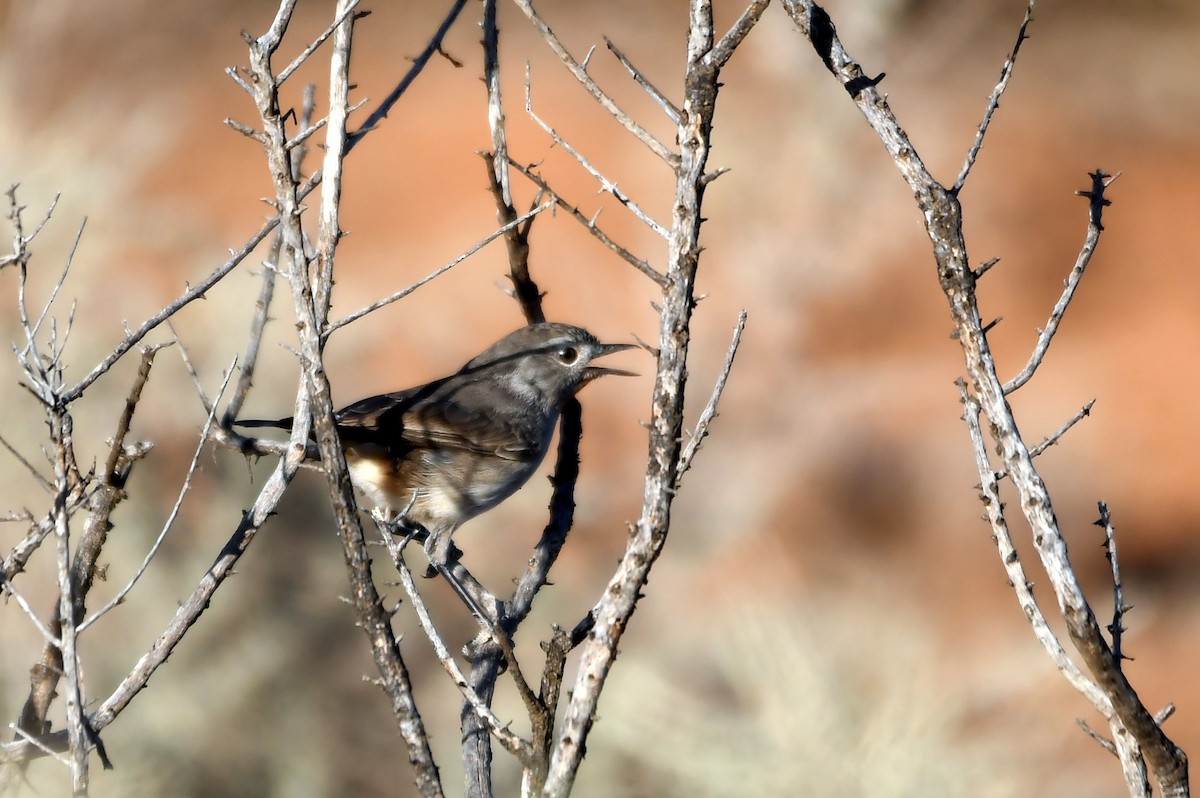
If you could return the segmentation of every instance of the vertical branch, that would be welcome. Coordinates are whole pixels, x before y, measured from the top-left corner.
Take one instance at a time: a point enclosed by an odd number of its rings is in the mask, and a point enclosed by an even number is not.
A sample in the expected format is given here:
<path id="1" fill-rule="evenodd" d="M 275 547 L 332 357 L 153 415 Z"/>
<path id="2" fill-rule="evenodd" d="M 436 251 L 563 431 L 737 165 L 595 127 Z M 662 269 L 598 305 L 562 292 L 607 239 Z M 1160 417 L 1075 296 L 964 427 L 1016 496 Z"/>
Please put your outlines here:
<path id="1" fill-rule="evenodd" d="M 59 584 L 59 637 L 63 678 L 65 682 L 66 722 L 70 744 L 69 750 L 72 776 L 72 795 L 85 797 L 88 793 L 90 743 L 83 711 L 84 702 L 77 646 L 77 635 L 75 611 L 75 591 L 71 577 L 70 536 L 69 516 L 66 501 L 70 491 L 73 453 L 72 422 L 64 407 L 56 405 L 48 408 L 51 437 L 55 450 L 54 470 L 55 490 L 53 509 L 57 547 L 57 560 Z"/>
<path id="2" fill-rule="evenodd" d="M 505 241 L 509 256 L 510 274 L 514 294 L 528 323 L 545 322 L 545 316 L 541 306 L 541 294 L 529 271 L 529 249 L 528 238 L 533 219 L 523 226 L 512 225 L 517 216 L 511 192 L 506 126 L 501 94 L 499 54 L 499 31 L 496 15 L 496 0 L 484 0 L 483 18 L 484 80 L 487 91 L 488 120 L 492 141 L 492 151 L 486 156 L 489 163 L 489 185 L 495 199 L 498 222 L 503 226 L 511 225 L 505 232 Z"/>
<path id="3" fill-rule="evenodd" d="M 283 220 L 293 220 L 294 231 L 285 231 L 284 241 L 288 249 L 293 297 L 298 322 L 305 391 L 313 421 L 313 432 L 329 485 L 332 508 L 346 558 L 356 614 L 371 643 L 373 656 L 414 769 L 418 788 L 423 797 L 442 795 L 438 772 L 412 692 L 411 681 L 386 612 L 371 577 L 370 560 L 341 444 L 336 429 L 330 387 L 322 365 L 323 331 L 328 319 L 336 248 L 341 235 L 339 223 L 342 166 L 347 147 L 346 125 L 349 109 L 349 67 L 354 19 L 348 12 L 353 0 L 339 0 L 337 13 L 343 20 L 334 31 L 330 73 L 330 107 L 326 131 L 322 194 L 315 268 L 311 269 L 300 242 L 298 213 L 293 213 L 294 192 L 292 175 L 281 171 L 286 155 L 282 147 L 269 153 Z M 283 124 L 279 122 L 274 136 L 282 142 Z"/>
<path id="4" fill-rule="evenodd" d="M 560 727 L 544 790 L 545 796 L 566 796 L 573 786 L 600 694 L 617 654 L 618 645 L 648 578 L 649 570 L 665 545 L 677 480 L 682 436 L 687 356 L 696 277 L 701 250 L 699 242 L 706 172 L 721 69 L 762 13 L 766 2 L 755 2 L 720 41 L 714 38 L 711 2 L 694 0 L 690 4 L 684 96 L 677 129 L 679 151 L 675 169 L 675 195 L 668 246 L 668 271 L 660 321 L 658 362 L 653 393 L 643 511 L 631 533 L 626 551 L 600 602 L 591 610 L 591 628 L 583 644 L 575 684 Z"/>
<path id="5" fill-rule="evenodd" d="M 523 226 L 515 224 L 517 217 L 511 191 L 506 127 L 500 86 L 499 40 L 496 0 L 484 0 L 482 21 L 484 60 L 484 80 L 487 91 L 488 120 L 493 150 L 487 154 L 489 186 L 495 201 L 498 222 L 503 226 L 513 293 L 528 324 L 545 321 L 540 290 L 530 274 L 528 237 L 532 218 Z M 469 798 L 489 798 L 493 795 L 491 731 L 486 722 L 468 701 L 464 701 L 460 713 L 463 741 L 464 790 Z M 504 658 L 500 645 L 493 640 L 477 644 L 470 653 L 470 689 L 489 707 L 494 697 L 496 682 L 503 670 Z M 530 609 L 533 596 L 547 580 L 550 560 L 531 564 L 519 582 L 529 601 L 509 601 L 501 607 L 497 627 L 500 633 L 511 637 Z M 562 446 L 571 444 L 570 417 L 578 419 L 581 413 L 579 403 L 572 398 L 563 409 L 560 421 L 560 454 L 554 471 L 555 496 L 572 495 L 575 480 L 563 477 Z M 569 513 L 566 519 L 558 518 L 554 537 L 564 541 L 572 520 Z M 530 757 L 539 760 L 525 773 L 545 771 L 545 751 L 536 748 Z M 547 538 L 545 533 L 538 547 L 541 551 Z M 578 449 L 577 433 L 572 442 Z"/>

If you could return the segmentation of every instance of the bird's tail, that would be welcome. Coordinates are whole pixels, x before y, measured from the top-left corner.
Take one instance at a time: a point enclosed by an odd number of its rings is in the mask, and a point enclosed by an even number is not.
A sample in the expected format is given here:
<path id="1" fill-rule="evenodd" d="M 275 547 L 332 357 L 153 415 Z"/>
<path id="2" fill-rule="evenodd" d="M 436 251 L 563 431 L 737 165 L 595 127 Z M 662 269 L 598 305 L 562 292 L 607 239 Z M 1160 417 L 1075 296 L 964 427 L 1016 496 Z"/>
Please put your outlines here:
<path id="1" fill-rule="evenodd" d="M 287 417 L 273 420 L 267 419 L 244 419 L 233 422 L 235 426 L 254 428 L 278 428 L 287 430 L 291 430 L 293 423 L 293 417 Z"/>

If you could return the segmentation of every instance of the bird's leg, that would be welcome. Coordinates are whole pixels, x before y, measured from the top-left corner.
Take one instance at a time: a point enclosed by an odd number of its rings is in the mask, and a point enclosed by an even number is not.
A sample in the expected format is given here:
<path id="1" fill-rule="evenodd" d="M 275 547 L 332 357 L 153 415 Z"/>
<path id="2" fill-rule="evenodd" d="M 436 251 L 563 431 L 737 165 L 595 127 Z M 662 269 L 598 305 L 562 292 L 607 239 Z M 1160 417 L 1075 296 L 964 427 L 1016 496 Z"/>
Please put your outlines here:
<path id="1" fill-rule="evenodd" d="M 444 573 L 461 557 L 461 551 L 452 545 L 451 536 L 456 527 L 449 527 L 428 531 L 424 543 L 424 549 L 429 561 L 429 566 L 425 575 L 428 579 L 440 571 Z"/>
<path id="2" fill-rule="evenodd" d="M 373 520 L 380 528 L 393 536 L 404 536 L 399 548 L 404 548 L 409 542 L 415 539 L 424 542 L 428 536 L 428 532 L 421 525 L 411 521 L 402 514 L 398 515 L 386 512 L 377 507 L 371 510 L 370 514 Z"/>

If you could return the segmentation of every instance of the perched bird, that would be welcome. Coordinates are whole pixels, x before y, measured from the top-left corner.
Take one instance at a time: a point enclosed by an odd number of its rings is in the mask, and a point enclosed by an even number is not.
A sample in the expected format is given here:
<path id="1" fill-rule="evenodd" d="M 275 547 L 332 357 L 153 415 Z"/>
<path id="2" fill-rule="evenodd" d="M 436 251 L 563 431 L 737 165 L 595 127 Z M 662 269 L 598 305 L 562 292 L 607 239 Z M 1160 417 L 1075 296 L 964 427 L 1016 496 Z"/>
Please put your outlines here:
<path id="1" fill-rule="evenodd" d="M 591 365 L 594 359 L 628 348 L 633 344 L 603 344 L 583 328 L 557 323 L 536 323 L 507 334 L 452 375 L 417 387 L 363 399 L 336 412 L 335 419 L 353 483 L 382 517 L 411 529 L 418 525 L 429 533 L 424 546 L 432 567 L 447 565 L 451 534 L 459 525 L 502 502 L 520 488 L 538 467 L 547 452 L 562 403 L 589 382 L 605 374 L 634 376 L 631 372 Z M 292 417 L 273 420 L 241 420 L 239 426 L 292 428 Z"/>

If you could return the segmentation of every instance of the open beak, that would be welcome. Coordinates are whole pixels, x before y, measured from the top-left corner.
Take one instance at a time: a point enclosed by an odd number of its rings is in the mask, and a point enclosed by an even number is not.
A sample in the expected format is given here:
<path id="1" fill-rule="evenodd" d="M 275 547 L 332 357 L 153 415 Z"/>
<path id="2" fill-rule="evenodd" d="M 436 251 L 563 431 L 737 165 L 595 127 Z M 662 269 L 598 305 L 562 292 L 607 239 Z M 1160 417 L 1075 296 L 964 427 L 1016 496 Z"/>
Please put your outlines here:
<path id="1" fill-rule="evenodd" d="M 640 376 L 636 373 L 626 370 L 589 365 L 585 368 L 582 380 L 580 382 L 580 387 L 599 377 L 606 375 L 631 376 Z M 598 352 L 593 359 L 636 347 L 634 344 L 601 344 Z"/>

